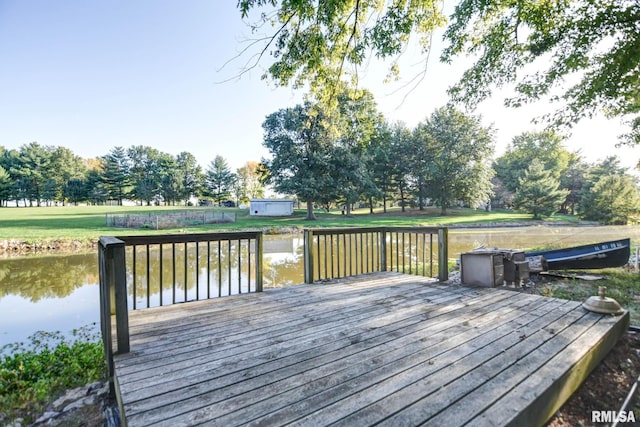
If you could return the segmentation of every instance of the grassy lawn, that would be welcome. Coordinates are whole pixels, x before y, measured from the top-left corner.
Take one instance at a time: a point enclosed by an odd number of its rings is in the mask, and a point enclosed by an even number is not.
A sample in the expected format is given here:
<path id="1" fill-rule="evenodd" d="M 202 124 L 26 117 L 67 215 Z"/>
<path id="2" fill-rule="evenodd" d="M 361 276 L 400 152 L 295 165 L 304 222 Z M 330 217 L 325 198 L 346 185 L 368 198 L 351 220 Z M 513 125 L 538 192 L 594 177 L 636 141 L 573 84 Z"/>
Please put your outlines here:
<path id="1" fill-rule="evenodd" d="M 47 240 L 95 240 L 102 235 L 128 235 L 133 234 L 201 232 L 253 229 L 321 227 L 414 226 L 522 222 L 532 221 L 529 215 L 505 211 L 488 212 L 469 209 L 451 209 L 446 216 L 441 216 L 439 208 L 428 208 L 423 211 L 413 209 L 403 213 L 399 208 L 389 209 L 387 213 L 377 210 L 374 214 L 370 214 L 368 209 L 358 209 L 349 217 L 342 215 L 340 211 L 324 212 L 316 211 L 317 221 L 305 221 L 305 210 L 296 210 L 293 216 L 273 218 L 249 216 L 248 210 L 229 208 L 216 208 L 236 213 L 236 224 L 212 224 L 161 230 L 115 228 L 106 226 L 106 214 L 146 213 L 162 213 L 167 211 L 188 209 L 197 210 L 202 208 L 168 207 L 153 207 L 65 206 L 67 207 L 0 208 L 0 240 L 20 240 L 30 243 L 37 243 Z M 547 221 L 561 221 L 576 222 L 577 218 L 568 216 L 554 216 Z"/>
<path id="2" fill-rule="evenodd" d="M 597 295 L 599 286 L 607 287 L 606 295 L 618 301 L 623 308 L 629 310 L 632 325 L 640 325 L 640 274 L 636 271 L 628 271 L 623 267 L 599 270 L 575 271 L 574 274 L 587 274 L 604 276 L 602 280 L 590 281 L 568 278 L 550 278 L 544 283 L 536 285 L 536 293 L 543 295 L 583 302 L 591 296 Z"/>

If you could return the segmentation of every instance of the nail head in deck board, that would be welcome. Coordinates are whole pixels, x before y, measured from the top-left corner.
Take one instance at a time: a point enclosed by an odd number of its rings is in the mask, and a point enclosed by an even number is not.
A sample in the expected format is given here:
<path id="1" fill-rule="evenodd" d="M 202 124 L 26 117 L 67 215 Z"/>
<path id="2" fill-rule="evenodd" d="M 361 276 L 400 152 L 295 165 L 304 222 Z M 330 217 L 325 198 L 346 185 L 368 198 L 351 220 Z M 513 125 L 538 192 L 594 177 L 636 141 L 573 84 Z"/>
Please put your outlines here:
<path id="1" fill-rule="evenodd" d="M 412 390 L 419 393 L 399 409 L 434 393 L 442 386 L 466 375 L 475 378 L 474 389 L 501 387 L 494 379 L 507 375 L 507 370 L 525 368 L 516 360 L 506 368 L 491 360 L 502 357 L 501 345 L 508 347 L 502 359 L 524 353 L 513 350 L 551 342 L 565 330 L 575 338 L 563 349 L 547 343 L 545 358 L 536 359 L 541 370 L 559 380 L 547 383 L 528 372 L 522 381 L 512 384 L 506 394 L 487 400 L 485 394 L 466 390 L 461 380 L 458 400 L 467 399 L 481 423 L 501 401 L 508 402 L 512 392 L 519 405 L 514 419 L 521 421 L 534 412 L 549 412 L 549 401 L 567 395 L 591 367 L 624 332 L 624 321 L 605 323 L 602 316 L 580 315 L 590 322 L 570 321 L 578 315 L 571 302 L 497 289 L 476 289 L 442 285 L 424 278 L 393 273 L 375 273 L 330 284 L 294 286 L 221 299 L 156 308 L 130 313 L 131 353 L 114 358 L 118 387 L 129 426 L 162 425 L 222 424 L 225 420 L 244 424 L 299 420 L 325 412 L 332 415 L 315 419 L 320 425 L 373 411 L 384 419 L 393 415 L 392 407 L 375 403 Z M 456 376 L 460 360 L 473 361 L 475 368 Z M 543 325 L 555 322 L 567 326 L 552 334 Z M 571 352 L 573 363 L 566 363 L 563 351 Z M 580 340 L 593 332 L 598 335 L 588 342 Z M 443 406 L 443 411 L 454 411 L 453 405 Z M 295 414 L 285 408 L 295 406 Z"/>

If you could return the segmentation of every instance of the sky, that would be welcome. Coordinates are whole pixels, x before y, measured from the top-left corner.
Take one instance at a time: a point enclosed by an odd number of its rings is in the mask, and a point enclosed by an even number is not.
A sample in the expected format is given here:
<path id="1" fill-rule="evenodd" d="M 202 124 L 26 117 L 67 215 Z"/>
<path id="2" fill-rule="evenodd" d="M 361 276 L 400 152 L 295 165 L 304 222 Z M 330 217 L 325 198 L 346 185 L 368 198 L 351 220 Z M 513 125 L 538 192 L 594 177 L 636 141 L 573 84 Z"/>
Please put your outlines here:
<path id="1" fill-rule="evenodd" d="M 233 170 L 269 155 L 262 145 L 262 124 L 268 115 L 282 108 L 292 107 L 302 100 L 304 93 L 290 88 L 277 88 L 260 78 L 269 59 L 238 79 L 233 79 L 250 58 L 246 55 L 227 63 L 241 52 L 251 34 L 236 8 L 237 0 L 0 0 L 0 145 L 10 150 L 35 141 L 42 145 L 62 146 L 85 158 L 105 155 L 115 146 L 146 145 L 174 155 L 184 151 L 192 153 L 204 168 L 217 154 L 225 158 Z M 464 59 L 450 66 L 438 63 L 434 51 L 423 83 L 411 90 L 401 88 L 406 80 L 385 86 L 386 65 L 373 61 L 360 70 L 360 84 L 374 93 L 380 110 L 389 121 L 402 121 L 413 127 L 447 102 L 446 90 L 464 70 Z M 616 149 L 617 136 L 623 132 L 618 121 L 598 117 L 578 124 L 564 145 L 571 151 L 580 150 L 586 160 L 593 162 L 610 155 L 619 155 L 624 166 L 634 167 L 640 158 L 640 151 L 632 148 Z M 531 124 L 531 119 L 550 110 L 550 106 L 543 103 L 522 109 L 510 110 L 502 107 L 501 97 L 494 97 L 476 110 L 485 126 L 492 125 L 496 131 L 497 155 L 501 154 L 515 135 L 543 128 Z M 409 80 L 420 66 L 409 50 L 403 64 L 403 77 Z"/>

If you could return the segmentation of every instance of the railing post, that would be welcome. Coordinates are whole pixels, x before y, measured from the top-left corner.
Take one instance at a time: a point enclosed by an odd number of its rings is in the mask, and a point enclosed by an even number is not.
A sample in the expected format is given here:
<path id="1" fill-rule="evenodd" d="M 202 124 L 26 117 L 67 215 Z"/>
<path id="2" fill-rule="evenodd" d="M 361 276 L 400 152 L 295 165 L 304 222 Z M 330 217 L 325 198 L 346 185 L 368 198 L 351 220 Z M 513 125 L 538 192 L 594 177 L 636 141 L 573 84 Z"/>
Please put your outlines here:
<path id="1" fill-rule="evenodd" d="M 99 280 L 100 306 L 100 322 L 102 339 L 107 367 L 107 377 L 109 385 L 109 389 L 111 396 L 115 396 L 114 374 L 113 353 L 111 323 L 111 305 L 110 278 L 109 271 L 111 271 L 111 266 L 106 264 L 109 258 L 107 255 L 107 246 L 104 245 L 101 237 L 98 247 L 99 263 Z"/>
<path id="2" fill-rule="evenodd" d="M 126 277 L 125 250 L 124 242 L 120 241 L 119 243 L 112 245 L 113 273 L 113 281 L 115 292 L 115 309 L 116 321 L 117 343 L 117 353 L 121 354 L 130 352 L 127 297 Z"/>
<path id="3" fill-rule="evenodd" d="M 441 283 L 448 280 L 448 228 L 439 228 L 438 231 L 438 279 Z"/>
<path id="4" fill-rule="evenodd" d="M 107 365 L 107 369 L 110 392 L 114 393 L 114 373 L 113 354 L 118 353 L 124 353 L 129 352 L 129 342 L 128 319 L 126 285 L 125 255 L 124 242 L 114 237 L 101 237 L 98 247 L 99 253 L 100 312 L 101 330 Z M 112 315 L 115 311 L 116 322 L 117 352 L 113 351 L 112 322 Z"/>
<path id="5" fill-rule="evenodd" d="M 256 261 L 255 259 L 256 265 L 256 292 L 263 292 L 263 236 L 261 231 L 256 236 Z"/>
<path id="6" fill-rule="evenodd" d="M 380 232 L 381 236 L 380 252 L 381 254 L 381 271 L 386 272 L 387 270 L 387 250 L 386 239 L 386 228 L 382 228 Z"/>
<path id="7" fill-rule="evenodd" d="M 314 270 L 313 253 L 313 231 L 306 229 L 304 231 L 304 281 L 307 285 L 313 283 Z"/>

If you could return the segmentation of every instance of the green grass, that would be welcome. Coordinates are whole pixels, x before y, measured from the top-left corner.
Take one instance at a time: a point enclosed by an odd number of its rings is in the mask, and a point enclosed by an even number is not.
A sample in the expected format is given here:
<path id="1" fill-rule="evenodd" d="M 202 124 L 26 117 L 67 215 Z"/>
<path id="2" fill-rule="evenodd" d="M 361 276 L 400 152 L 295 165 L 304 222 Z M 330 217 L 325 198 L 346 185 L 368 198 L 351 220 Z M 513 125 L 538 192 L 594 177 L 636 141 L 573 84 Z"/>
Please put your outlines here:
<path id="1" fill-rule="evenodd" d="M 597 295 L 599 286 L 604 286 L 607 288 L 606 295 L 616 300 L 624 308 L 630 311 L 631 321 L 631 325 L 640 325 L 640 273 L 627 271 L 623 268 L 617 268 L 613 269 L 593 270 L 588 273 L 605 277 L 601 280 L 593 281 L 587 281 L 576 279 L 570 279 L 554 280 L 538 291 L 543 295 L 584 302 L 591 296 Z M 584 274 L 584 271 L 574 273 L 578 274 Z"/>
<path id="2" fill-rule="evenodd" d="M 0 426 L 19 417 L 29 424 L 41 415 L 46 406 L 65 390 L 85 385 L 106 378 L 106 367 L 103 347 L 98 332 L 92 332 L 91 326 L 72 331 L 72 338 L 68 339 L 58 332 L 39 332 L 31 336 L 29 343 L 19 343 L 0 350 L 10 353 L 0 357 Z"/>
<path id="3" fill-rule="evenodd" d="M 530 215 L 504 211 L 487 212 L 469 209 L 453 209 L 445 216 L 441 216 L 439 208 L 428 208 L 423 211 L 413 209 L 403 214 L 398 207 L 383 214 L 379 208 L 372 216 L 367 209 L 358 209 L 350 216 L 342 215 L 340 211 L 324 212 L 316 212 L 317 221 L 305 221 L 305 210 L 296 210 L 293 216 L 273 218 L 248 216 L 248 210 L 225 208 L 225 211 L 236 212 L 237 221 L 233 224 L 220 224 L 204 225 L 162 230 L 123 229 L 106 226 L 105 215 L 112 214 L 162 212 L 189 209 L 184 207 L 141 207 L 65 206 L 67 207 L 0 208 L 0 240 L 20 240 L 32 244 L 37 244 L 49 240 L 95 240 L 102 235 L 157 234 L 192 232 L 228 231 L 248 229 L 267 229 L 316 227 L 375 226 L 411 226 L 523 222 L 531 221 Z M 576 217 L 564 216 L 554 216 L 548 221 L 577 221 Z"/>

